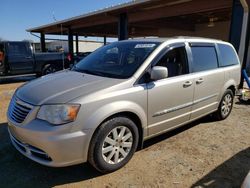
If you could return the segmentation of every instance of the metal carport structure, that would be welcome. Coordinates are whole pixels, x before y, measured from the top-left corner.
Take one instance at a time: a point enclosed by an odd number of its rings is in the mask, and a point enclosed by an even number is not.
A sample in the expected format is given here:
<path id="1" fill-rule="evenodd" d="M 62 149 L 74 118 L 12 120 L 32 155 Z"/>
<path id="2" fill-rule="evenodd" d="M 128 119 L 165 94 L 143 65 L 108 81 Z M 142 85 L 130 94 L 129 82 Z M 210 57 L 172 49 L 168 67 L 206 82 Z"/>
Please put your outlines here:
<path id="1" fill-rule="evenodd" d="M 106 41 L 106 37 L 117 37 L 120 41 L 128 38 L 152 36 L 166 37 L 180 35 L 186 35 L 206 37 L 221 39 L 231 42 L 235 47 L 239 54 L 243 68 L 246 67 L 248 53 L 250 29 L 249 8 L 250 0 L 215 0 L 211 1 L 203 0 L 138 0 L 111 7 L 74 17 L 68 19 L 29 29 L 26 31 L 34 33 L 40 33 L 41 45 L 41 49 L 45 51 L 45 34 L 59 35 L 63 34 L 68 36 L 69 46 L 69 51 L 73 53 L 73 36 L 76 36 L 76 42 L 79 36 L 93 36 L 104 37 L 104 44 Z M 76 51 L 78 52 L 78 45 L 76 45 Z"/>

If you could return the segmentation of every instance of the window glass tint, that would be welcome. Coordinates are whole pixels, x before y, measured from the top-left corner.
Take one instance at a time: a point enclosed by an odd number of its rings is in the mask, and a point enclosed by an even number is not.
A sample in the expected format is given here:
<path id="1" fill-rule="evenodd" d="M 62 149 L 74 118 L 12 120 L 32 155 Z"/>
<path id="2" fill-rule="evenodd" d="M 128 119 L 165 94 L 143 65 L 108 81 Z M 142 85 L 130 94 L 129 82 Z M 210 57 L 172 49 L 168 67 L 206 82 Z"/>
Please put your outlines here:
<path id="1" fill-rule="evenodd" d="M 9 50 L 8 54 L 11 56 L 25 56 L 30 55 L 29 46 L 25 43 L 10 43 L 9 45 L 9 49 L 7 50 Z"/>
<path id="2" fill-rule="evenodd" d="M 193 58 L 192 71 L 195 72 L 204 71 L 214 69 L 218 67 L 218 63 L 217 56 L 216 52 L 215 47 L 191 47 Z"/>
<path id="3" fill-rule="evenodd" d="M 172 77 L 182 75 L 188 73 L 187 60 L 186 54 L 185 47 L 180 47 L 169 51 L 165 54 L 155 66 L 160 66 L 167 67 L 168 69 L 168 77 Z"/>
<path id="4" fill-rule="evenodd" d="M 220 44 L 218 44 L 220 52 L 221 58 L 220 66 L 228 66 L 238 64 L 238 60 L 237 55 L 234 50 L 233 50 L 231 46 Z"/>
<path id="5" fill-rule="evenodd" d="M 131 77 L 135 72 L 141 65 L 145 60 L 156 48 L 160 43 L 150 42 L 123 41 L 125 42 L 115 42 L 109 45 L 107 45 L 99 49 L 92 53 L 82 60 L 74 66 L 73 70 L 89 74 L 97 75 L 107 77 L 118 78 L 122 79 Z"/>

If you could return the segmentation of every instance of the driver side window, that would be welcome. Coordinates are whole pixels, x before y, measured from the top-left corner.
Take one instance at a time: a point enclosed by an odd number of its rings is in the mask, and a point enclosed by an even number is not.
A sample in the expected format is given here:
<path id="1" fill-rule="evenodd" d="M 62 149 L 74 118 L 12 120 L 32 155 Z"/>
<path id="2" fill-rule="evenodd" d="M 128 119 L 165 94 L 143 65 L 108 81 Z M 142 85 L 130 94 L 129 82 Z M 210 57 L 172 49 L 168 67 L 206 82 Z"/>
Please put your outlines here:
<path id="1" fill-rule="evenodd" d="M 187 55 L 186 52 L 185 47 L 177 47 L 179 48 L 175 48 L 169 51 L 159 60 L 155 66 L 162 66 L 168 68 L 168 77 L 173 77 L 183 75 L 188 73 L 189 72 L 188 67 Z"/>
<path id="2" fill-rule="evenodd" d="M 103 63 L 104 61 L 103 65 L 118 65 L 120 64 L 119 57 L 119 49 L 117 47 L 113 47 L 115 48 L 108 49 L 104 55 L 103 59 L 104 59 Z"/>

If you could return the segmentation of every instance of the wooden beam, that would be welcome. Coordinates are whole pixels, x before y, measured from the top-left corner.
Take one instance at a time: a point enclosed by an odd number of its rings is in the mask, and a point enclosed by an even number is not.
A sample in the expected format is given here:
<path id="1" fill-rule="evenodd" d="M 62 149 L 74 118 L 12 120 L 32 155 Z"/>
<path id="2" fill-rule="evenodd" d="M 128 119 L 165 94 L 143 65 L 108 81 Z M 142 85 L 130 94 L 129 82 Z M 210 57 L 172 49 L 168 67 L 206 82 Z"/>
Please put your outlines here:
<path id="1" fill-rule="evenodd" d="M 119 16 L 118 29 L 118 39 L 120 40 L 124 40 L 128 39 L 128 18 L 126 13 L 124 13 Z"/>
<path id="2" fill-rule="evenodd" d="M 113 23 L 117 23 L 118 21 L 117 22 L 117 17 L 105 16 L 101 18 L 97 18 L 92 20 L 84 20 L 78 21 L 78 22 L 73 24 L 73 22 L 70 26 L 73 30 L 76 29 L 85 27 L 89 27 L 101 25 Z"/>
<path id="3" fill-rule="evenodd" d="M 137 37 L 152 36 L 158 36 L 159 29 L 155 28 L 145 28 L 141 29 L 143 28 L 133 27 L 135 28 L 131 28 L 129 32 L 129 36 L 132 37 Z"/>
<path id="4" fill-rule="evenodd" d="M 130 24 L 130 27 L 138 27 L 142 29 L 145 28 L 145 29 L 149 28 L 156 29 L 164 29 L 162 28 L 170 29 L 168 28 L 184 30 L 189 31 L 194 31 L 195 29 L 195 23 L 191 23 L 190 21 L 182 22 L 181 22 L 177 20 L 172 20 L 174 21 L 168 20 L 170 21 L 159 21 L 143 22 L 139 22 Z"/>

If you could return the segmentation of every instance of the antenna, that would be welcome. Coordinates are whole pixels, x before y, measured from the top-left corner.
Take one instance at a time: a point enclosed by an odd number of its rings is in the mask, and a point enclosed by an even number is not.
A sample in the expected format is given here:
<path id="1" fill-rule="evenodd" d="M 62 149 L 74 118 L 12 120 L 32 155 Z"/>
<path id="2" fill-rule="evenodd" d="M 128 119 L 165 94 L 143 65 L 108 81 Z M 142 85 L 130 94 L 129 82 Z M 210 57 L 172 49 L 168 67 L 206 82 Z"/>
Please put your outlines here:
<path id="1" fill-rule="evenodd" d="M 62 24 L 60 24 L 61 28 L 60 26 L 61 30 L 61 44 L 63 51 L 62 50 L 62 55 L 63 69 L 65 69 L 65 64 L 64 60 L 65 56 L 64 55 L 63 40 L 62 41 L 63 33 L 63 28 Z M 53 10 L 52 12 L 52 17 L 55 22 L 57 22 L 57 20 L 55 16 L 55 12 Z"/>
<path id="2" fill-rule="evenodd" d="M 53 10 L 52 15 L 52 17 L 55 22 L 57 21 L 56 17 L 55 16 L 55 12 Z"/>

